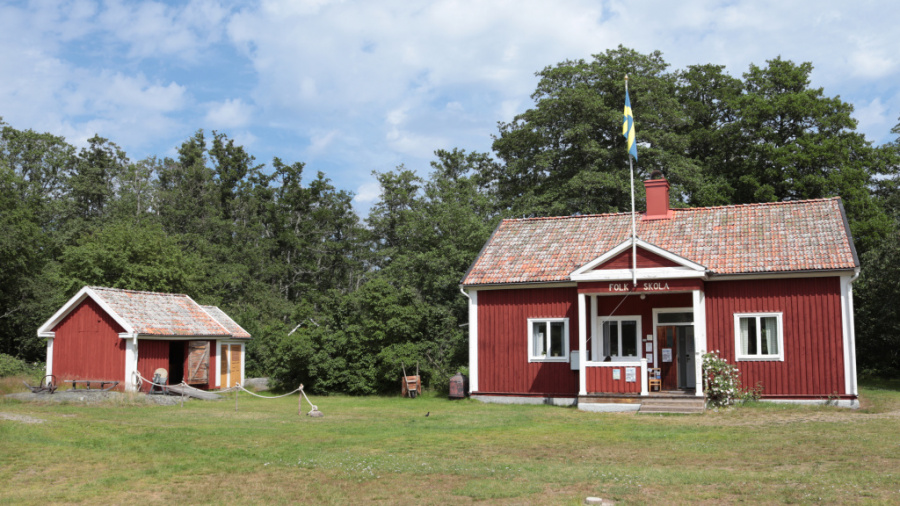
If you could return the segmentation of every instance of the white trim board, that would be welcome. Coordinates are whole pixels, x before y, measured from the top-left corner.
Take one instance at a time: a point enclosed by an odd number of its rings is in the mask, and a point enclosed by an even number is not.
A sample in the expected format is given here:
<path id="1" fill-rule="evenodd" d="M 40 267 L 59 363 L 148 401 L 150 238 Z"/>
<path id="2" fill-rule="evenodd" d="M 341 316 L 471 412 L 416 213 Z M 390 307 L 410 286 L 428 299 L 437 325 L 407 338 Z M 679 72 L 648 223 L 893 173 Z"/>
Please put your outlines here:
<path id="1" fill-rule="evenodd" d="M 676 263 L 679 267 L 649 268 L 637 268 L 638 277 L 644 279 L 680 278 L 693 277 L 703 277 L 707 274 L 705 267 L 647 242 L 638 238 L 635 243 L 637 247 Z M 570 278 L 576 281 L 586 281 L 624 279 L 632 279 L 632 269 L 615 269 L 594 271 L 595 268 L 631 248 L 633 240 L 627 239 L 607 252 L 582 266 L 571 273 Z M 627 276 L 621 277 L 624 272 Z"/>

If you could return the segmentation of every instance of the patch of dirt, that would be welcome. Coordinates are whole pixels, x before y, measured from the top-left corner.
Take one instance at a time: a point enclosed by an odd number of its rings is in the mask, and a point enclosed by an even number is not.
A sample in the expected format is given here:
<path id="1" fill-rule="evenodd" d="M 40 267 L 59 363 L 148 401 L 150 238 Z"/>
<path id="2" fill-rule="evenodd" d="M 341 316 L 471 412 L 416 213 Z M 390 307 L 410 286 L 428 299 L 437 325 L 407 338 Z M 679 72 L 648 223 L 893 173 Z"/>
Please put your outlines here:
<path id="1" fill-rule="evenodd" d="M 31 416 L 18 414 L 0 412 L 0 419 L 14 421 L 31 424 L 38 424 L 46 422 L 46 420 L 32 417 Z"/>
<path id="2" fill-rule="evenodd" d="M 857 411 L 844 408 L 836 408 L 832 410 L 801 412 L 796 411 L 788 412 L 782 412 L 774 411 L 770 413 L 764 413 L 760 411 L 754 411 L 751 416 L 746 416 L 737 411 L 723 413 L 719 416 L 709 416 L 699 417 L 694 421 L 698 425 L 760 426 L 769 426 L 775 424 L 789 424 L 819 422 L 830 423 L 854 423 L 862 421 L 878 419 L 900 419 L 900 410 L 881 413 L 861 413 Z"/>
<path id="3" fill-rule="evenodd" d="M 37 394 L 29 392 L 9 394 L 5 397 L 26 402 L 43 403 L 67 403 L 88 405 L 111 404 L 118 404 L 122 405 L 133 404 L 175 405 L 181 403 L 181 396 L 175 396 L 134 394 L 111 391 L 83 391 L 58 391 L 52 394 L 44 393 Z M 190 398 L 185 398 L 186 402 Z"/>

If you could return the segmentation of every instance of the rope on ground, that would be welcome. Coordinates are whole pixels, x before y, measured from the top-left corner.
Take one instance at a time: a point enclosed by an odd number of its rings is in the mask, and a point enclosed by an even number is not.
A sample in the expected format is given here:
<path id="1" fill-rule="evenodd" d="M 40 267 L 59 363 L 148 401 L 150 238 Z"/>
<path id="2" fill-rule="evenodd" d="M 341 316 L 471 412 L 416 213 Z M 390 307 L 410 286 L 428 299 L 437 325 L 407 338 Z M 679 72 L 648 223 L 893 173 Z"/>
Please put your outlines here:
<path id="1" fill-rule="evenodd" d="M 176 385 L 162 384 L 156 383 L 143 377 L 137 370 L 132 373 L 135 375 L 133 382 L 139 392 L 144 382 L 160 387 L 165 388 L 172 386 L 178 386 L 191 387 L 186 382 L 182 381 Z"/>

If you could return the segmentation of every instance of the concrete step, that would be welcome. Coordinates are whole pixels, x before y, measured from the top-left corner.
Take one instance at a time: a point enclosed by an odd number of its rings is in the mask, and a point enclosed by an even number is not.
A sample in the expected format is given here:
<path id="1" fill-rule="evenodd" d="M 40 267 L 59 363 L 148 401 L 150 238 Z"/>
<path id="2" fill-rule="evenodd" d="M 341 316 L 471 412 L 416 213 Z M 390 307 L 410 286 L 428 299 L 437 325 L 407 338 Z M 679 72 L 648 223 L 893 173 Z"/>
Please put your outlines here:
<path id="1" fill-rule="evenodd" d="M 693 397 L 677 398 L 669 397 L 651 398 L 642 398 L 642 404 L 639 412 L 648 413 L 702 413 L 705 409 L 705 399 Z"/>

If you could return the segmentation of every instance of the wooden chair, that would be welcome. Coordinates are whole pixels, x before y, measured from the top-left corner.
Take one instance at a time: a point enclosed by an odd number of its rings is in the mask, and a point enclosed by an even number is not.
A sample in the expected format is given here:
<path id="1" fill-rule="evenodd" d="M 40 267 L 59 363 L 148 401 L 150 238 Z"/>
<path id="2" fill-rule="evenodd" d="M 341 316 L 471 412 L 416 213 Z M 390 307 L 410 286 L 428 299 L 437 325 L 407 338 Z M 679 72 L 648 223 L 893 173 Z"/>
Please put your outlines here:
<path id="1" fill-rule="evenodd" d="M 661 391 L 661 372 L 660 368 L 649 368 L 648 371 L 648 387 L 649 391 L 654 391 L 654 386 L 657 392 Z"/>

